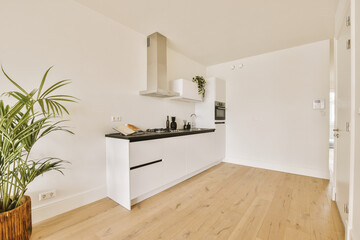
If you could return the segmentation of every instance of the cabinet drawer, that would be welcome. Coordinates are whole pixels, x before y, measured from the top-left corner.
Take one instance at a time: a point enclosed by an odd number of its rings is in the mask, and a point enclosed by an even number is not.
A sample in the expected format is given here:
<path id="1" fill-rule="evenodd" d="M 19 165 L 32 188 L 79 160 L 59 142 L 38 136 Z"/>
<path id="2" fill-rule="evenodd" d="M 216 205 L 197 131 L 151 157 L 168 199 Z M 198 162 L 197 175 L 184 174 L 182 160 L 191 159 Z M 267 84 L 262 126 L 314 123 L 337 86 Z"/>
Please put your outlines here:
<path id="1" fill-rule="evenodd" d="M 164 161 L 155 161 L 153 163 L 139 167 L 130 170 L 130 192 L 131 200 L 139 196 L 147 193 L 160 187 L 164 184 Z"/>
<path id="2" fill-rule="evenodd" d="M 130 154 L 129 159 L 130 168 L 131 168 L 149 163 L 159 160 L 163 158 L 163 147 L 162 140 L 160 139 L 158 140 L 154 140 L 138 142 L 130 143 L 130 147 L 129 154 Z"/>

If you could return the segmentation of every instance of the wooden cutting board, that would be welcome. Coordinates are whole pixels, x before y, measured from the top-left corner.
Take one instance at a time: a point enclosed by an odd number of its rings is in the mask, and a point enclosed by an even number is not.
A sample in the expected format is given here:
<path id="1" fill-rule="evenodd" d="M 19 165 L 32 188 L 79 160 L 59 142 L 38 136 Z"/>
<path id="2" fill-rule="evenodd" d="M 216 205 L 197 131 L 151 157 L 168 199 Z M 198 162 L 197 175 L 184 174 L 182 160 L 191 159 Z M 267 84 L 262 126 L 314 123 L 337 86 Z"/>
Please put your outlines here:
<path id="1" fill-rule="evenodd" d="M 135 131 L 129 127 L 125 125 L 120 125 L 114 128 L 114 129 L 119 132 L 123 134 L 124 135 L 128 135 L 134 133 Z"/>

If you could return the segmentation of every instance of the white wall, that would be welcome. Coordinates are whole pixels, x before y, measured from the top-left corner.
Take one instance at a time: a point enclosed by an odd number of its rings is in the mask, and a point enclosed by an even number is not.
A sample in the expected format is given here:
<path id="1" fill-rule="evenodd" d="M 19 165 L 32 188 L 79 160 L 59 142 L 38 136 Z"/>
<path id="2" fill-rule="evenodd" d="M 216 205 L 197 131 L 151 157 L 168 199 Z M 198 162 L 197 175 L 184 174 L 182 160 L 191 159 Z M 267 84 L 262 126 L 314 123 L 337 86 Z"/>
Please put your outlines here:
<path id="1" fill-rule="evenodd" d="M 113 131 L 112 129 L 116 124 L 110 122 L 110 115 L 120 115 L 123 119 L 123 123 L 131 123 L 144 128 L 165 127 L 166 115 L 174 115 L 179 117 L 178 122 L 185 118 L 189 120 L 190 114 L 194 112 L 194 104 L 140 96 L 138 92 L 146 89 L 146 37 L 71 0 L 58 0 L 54 1 L 38 0 L 29 1 L 23 0 L 8 1 L 0 0 L 0 18 L 2 34 L 0 40 L 0 62 L 11 77 L 28 89 L 37 87 L 42 75 L 49 66 L 55 65 L 48 78 L 49 82 L 69 78 L 74 82 L 66 88 L 66 92 L 81 99 L 79 103 L 69 107 L 71 114 L 71 126 L 76 136 L 61 134 L 43 140 L 35 150 L 34 156 L 56 156 L 70 161 L 64 176 L 58 173 L 48 173 L 36 180 L 30 187 L 28 193 L 32 198 L 34 222 L 35 222 L 104 197 L 105 193 L 105 134 Z M 190 78 L 196 75 L 205 75 L 205 67 L 170 49 L 168 53 L 169 79 L 178 78 Z M 39 202 L 37 193 L 56 188 L 58 196 L 54 199 Z M 0 93 L 12 89 L 5 77 L 0 74 Z"/>
<path id="2" fill-rule="evenodd" d="M 323 41 L 310 44 L 234 61 L 207 67 L 207 75 L 227 79 L 227 161 L 240 164 L 312 176 L 324 178 L 329 178 L 328 161 L 328 148 L 329 128 L 328 111 L 329 77 L 330 72 L 329 65 L 329 41 Z M 312 103 L 313 99 L 326 99 L 326 111 L 312 110 Z M 234 70 L 230 69 L 232 65 L 238 66 L 243 63 L 243 68 Z"/>

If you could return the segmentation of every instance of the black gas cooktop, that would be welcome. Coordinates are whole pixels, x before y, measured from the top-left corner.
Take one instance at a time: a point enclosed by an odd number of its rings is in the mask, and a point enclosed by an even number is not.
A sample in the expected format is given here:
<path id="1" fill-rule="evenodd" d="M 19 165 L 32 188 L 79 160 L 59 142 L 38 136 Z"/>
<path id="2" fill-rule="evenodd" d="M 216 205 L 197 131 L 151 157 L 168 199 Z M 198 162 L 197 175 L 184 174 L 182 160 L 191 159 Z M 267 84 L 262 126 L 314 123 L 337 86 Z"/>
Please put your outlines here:
<path id="1" fill-rule="evenodd" d="M 148 129 L 147 128 L 146 133 L 161 133 L 174 132 L 178 132 L 181 130 L 173 130 L 165 128 L 156 128 L 152 129 Z"/>
<path id="2" fill-rule="evenodd" d="M 174 130 L 163 128 L 155 128 L 151 129 L 148 129 L 144 131 L 140 130 L 131 134 L 125 135 L 124 136 L 133 136 L 150 135 L 156 134 L 169 133 L 174 133 L 182 131 L 183 130 Z M 120 133 L 118 133 L 121 135 L 124 135 Z"/>

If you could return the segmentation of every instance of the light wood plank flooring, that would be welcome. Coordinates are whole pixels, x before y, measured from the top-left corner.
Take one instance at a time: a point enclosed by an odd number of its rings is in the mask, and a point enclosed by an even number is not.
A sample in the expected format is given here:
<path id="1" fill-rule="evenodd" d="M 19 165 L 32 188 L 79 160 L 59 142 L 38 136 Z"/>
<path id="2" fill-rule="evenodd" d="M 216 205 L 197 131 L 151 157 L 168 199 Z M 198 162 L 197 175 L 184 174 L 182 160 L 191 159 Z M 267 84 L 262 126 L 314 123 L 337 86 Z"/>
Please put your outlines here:
<path id="1" fill-rule="evenodd" d="M 34 225 L 32 239 L 84 239 L 88 240 L 97 239 L 112 239 L 116 240 L 135 239 L 151 240 L 156 239 L 170 240 L 177 239 L 198 239 L 266 240 L 279 240 L 286 239 L 293 240 L 344 239 L 344 229 L 335 204 L 330 199 L 330 190 L 329 181 L 321 179 L 235 165 L 227 163 L 222 163 L 194 177 L 134 206 L 133 210 L 129 211 L 107 198 Z"/>

